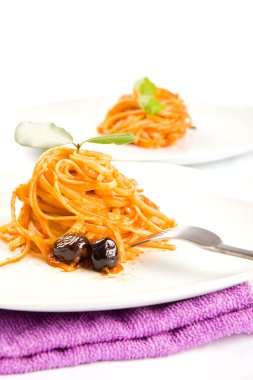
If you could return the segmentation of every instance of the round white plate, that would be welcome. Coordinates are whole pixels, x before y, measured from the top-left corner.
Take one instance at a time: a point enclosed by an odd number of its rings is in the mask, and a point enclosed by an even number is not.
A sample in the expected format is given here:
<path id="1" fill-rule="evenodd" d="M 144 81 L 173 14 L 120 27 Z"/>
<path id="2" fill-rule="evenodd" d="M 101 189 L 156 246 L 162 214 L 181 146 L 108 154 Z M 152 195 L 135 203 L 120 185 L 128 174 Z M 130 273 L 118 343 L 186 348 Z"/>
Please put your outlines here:
<path id="1" fill-rule="evenodd" d="M 0 308 L 41 311 L 80 311 L 123 308 L 154 304 L 178 300 L 217 290 L 253 278 L 253 261 L 205 251 L 187 243 L 177 242 L 177 250 L 173 252 L 165 252 L 155 251 L 144 254 L 134 262 L 125 265 L 125 270 L 117 275 L 106 277 L 86 269 L 80 269 L 69 274 L 51 267 L 42 261 L 29 257 L 20 262 L 0 268 Z M 161 206 L 163 211 L 177 220 L 180 225 L 194 225 L 207 228 L 219 234 L 226 243 L 248 249 L 253 249 L 252 223 L 253 219 L 253 204 L 228 198 L 208 192 L 206 182 L 202 178 L 202 173 L 196 170 L 162 163 L 123 163 L 117 163 L 118 168 L 127 175 L 137 179 L 141 188 L 145 188 L 145 194 Z M 30 167 L 25 167 L 18 172 L 11 167 L 0 174 L 1 189 L 0 206 L 1 212 L 0 223 L 7 222 L 9 218 L 9 199 L 12 188 L 28 179 Z M 1 242 L 0 253 L 2 258 L 10 254 L 5 243 Z"/>
<path id="2" fill-rule="evenodd" d="M 102 151 L 113 155 L 114 160 L 127 161 L 167 161 L 173 163 L 187 165 L 215 161 L 242 154 L 253 150 L 253 108 L 239 108 L 227 107 L 196 103 L 189 103 L 188 107 L 194 123 L 197 129 L 188 131 L 185 137 L 171 147 L 155 149 L 147 149 L 131 145 L 123 146 L 105 145 L 98 148 Z M 97 135 L 96 128 L 103 119 L 107 111 L 115 102 L 118 98 L 111 98 L 92 97 L 74 100 L 59 102 L 25 110 L 18 114 L 18 120 L 47 121 L 52 121 L 57 125 L 65 128 L 72 133 L 76 141 L 80 142 L 87 138 Z M 94 144 L 89 144 L 88 148 L 94 149 Z"/>

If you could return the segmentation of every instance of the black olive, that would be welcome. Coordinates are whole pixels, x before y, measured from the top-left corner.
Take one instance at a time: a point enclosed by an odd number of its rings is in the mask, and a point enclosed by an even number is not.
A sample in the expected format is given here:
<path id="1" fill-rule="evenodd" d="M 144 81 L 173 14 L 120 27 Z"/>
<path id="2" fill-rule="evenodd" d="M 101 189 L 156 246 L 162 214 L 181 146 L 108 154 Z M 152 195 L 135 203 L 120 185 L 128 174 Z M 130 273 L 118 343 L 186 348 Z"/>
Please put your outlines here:
<path id="1" fill-rule="evenodd" d="M 90 244 L 87 238 L 83 234 L 79 233 L 70 233 L 60 237 L 55 241 L 53 250 L 53 254 L 54 258 L 58 260 L 67 264 L 72 264 L 76 265 L 82 260 L 88 258 L 90 251 Z"/>
<path id="2" fill-rule="evenodd" d="M 113 268 L 117 265 L 119 258 L 118 253 L 118 249 L 116 244 L 115 241 L 110 238 L 104 238 L 94 242 L 91 247 L 91 257 L 93 268 L 98 271 L 100 271 L 105 268 Z"/>

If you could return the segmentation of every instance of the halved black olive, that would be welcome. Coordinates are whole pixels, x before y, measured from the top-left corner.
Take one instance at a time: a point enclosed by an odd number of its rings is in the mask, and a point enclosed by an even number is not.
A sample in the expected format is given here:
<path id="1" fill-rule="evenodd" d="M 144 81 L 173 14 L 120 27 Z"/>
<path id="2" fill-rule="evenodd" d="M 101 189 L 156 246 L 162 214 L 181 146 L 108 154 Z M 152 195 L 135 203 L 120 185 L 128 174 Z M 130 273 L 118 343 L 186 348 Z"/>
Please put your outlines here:
<path id="1" fill-rule="evenodd" d="M 53 254 L 54 258 L 58 260 L 67 264 L 72 264 L 76 265 L 82 260 L 88 258 L 90 251 L 91 246 L 87 238 L 83 234 L 79 233 L 70 233 L 60 237 L 55 241 L 53 250 Z"/>
<path id="2" fill-rule="evenodd" d="M 98 271 L 100 271 L 105 268 L 114 268 L 117 264 L 119 259 L 118 250 L 117 246 L 114 240 L 110 238 L 104 238 L 94 242 L 91 247 L 91 257 L 93 268 Z"/>

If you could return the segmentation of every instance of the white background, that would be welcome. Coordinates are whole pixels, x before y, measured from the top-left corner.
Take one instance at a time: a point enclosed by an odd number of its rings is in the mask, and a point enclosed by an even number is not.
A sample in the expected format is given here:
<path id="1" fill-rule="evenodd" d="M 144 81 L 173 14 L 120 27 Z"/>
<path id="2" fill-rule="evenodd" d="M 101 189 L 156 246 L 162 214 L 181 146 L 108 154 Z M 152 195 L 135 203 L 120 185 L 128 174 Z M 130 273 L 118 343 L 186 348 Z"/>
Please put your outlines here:
<path id="1" fill-rule="evenodd" d="M 204 99 L 216 102 L 253 103 L 252 9 L 252 1 L 238 0 L 189 1 L 151 0 L 102 1 L 52 0 L 37 1 L 27 0 L 17 1 L 9 0 L 0 2 L 1 71 L 0 75 L 1 91 L 5 101 L 14 101 L 21 105 L 34 104 L 79 96 L 118 93 L 131 90 L 134 81 L 145 75 L 150 76 L 155 82 L 178 92 L 186 98 Z"/>
<path id="2" fill-rule="evenodd" d="M 124 0 L 57 1 L 1 0 L 0 5 L 0 82 L 1 142 L 6 128 L 13 128 L 11 121 L 12 113 L 23 107 L 87 95 L 102 95 L 119 94 L 130 91 L 134 82 L 144 75 L 148 76 L 157 84 L 180 93 L 184 98 L 226 104 L 253 105 L 253 65 L 252 42 L 253 32 L 252 11 L 253 1 L 213 1 Z M 61 379 L 76 379 L 81 377 L 123 379 L 142 377 L 147 379 L 160 378 L 181 379 L 235 379 L 250 380 L 253 376 L 252 354 L 253 350 L 253 337 L 233 337 L 165 359 L 119 363 L 103 363 L 69 369 L 26 375 L 26 379 Z M 246 184 L 248 180 L 253 180 L 252 173 L 253 156 L 249 155 L 244 158 L 207 166 L 214 173 L 226 174 L 230 180 L 243 173 L 241 192 L 247 193 Z M 239 195 L 240 186 L 236 189 Z"/>

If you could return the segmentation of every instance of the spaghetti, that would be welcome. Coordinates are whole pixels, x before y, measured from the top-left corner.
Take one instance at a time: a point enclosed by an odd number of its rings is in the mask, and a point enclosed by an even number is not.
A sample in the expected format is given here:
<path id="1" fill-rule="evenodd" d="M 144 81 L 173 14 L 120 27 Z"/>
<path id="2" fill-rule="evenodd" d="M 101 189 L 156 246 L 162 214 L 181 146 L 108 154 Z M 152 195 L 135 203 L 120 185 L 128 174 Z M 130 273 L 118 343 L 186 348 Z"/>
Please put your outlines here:
<path id="1" fill-rule="evenodd" d="M 121 263 L 133 258 L 140 253 L 140 249 L 130 247 L 134 242 L 153 233 L 175 226 L 175 222 L 159 211 L 158 207 L 142 194 L 142 190 L 138 189 L 136 182 L 120 173 L 111 163 L 111 157 L 98 152 L 82 150 L 78 151 L 67 147 L 57 147 L 46 151 L 40 158 L 35 166 L 32 177 L 27 184 L 20 185 L 12 194 L 11 205 L 12 222 L 0 227 L 0 237 L 8 242 L 10 250 L 21 248 L 21 253 L 0 264 L 0 266 L 20 260 L 28 253 L 39 254 L 51 265 L 60 267 L 67 271 L 73 270 L 75 266 L 56 261 L 52 254 L 53 245 L 56 239 L 65 234 L 79 232 L 92 242 L 103 237 L 110 237 L 114 239 L 118 248 Z M 151 247 L 172 250 L 174 246 L 165 241 L 146 244 L 145 247 Z M 15 206 L 17 199 L 23 203 L 19 216 L 16 216 Z"/>
<path id="2" fill-rule="evenodd" d="M 192 120 L 183 101 L 178 95 L 161 88 L 157 88 L 156 97 L 159 102 L 164 105 L 164 109 L 157 114 L 147 114 L 140 106 L 138 102 L 138 90 L 135 88 L 132 94 L 122 96 L 118 101 L 108 112 L 104 120 L 98 128 L 98 132 L 102 134 L 108 134 L 128 132 L 136 136 L 137 138 L 134 144 L 146 148 L 154 148 L 165 147 L 171 145 L 184 136 L 188 128 L 192 128 Z"/>

